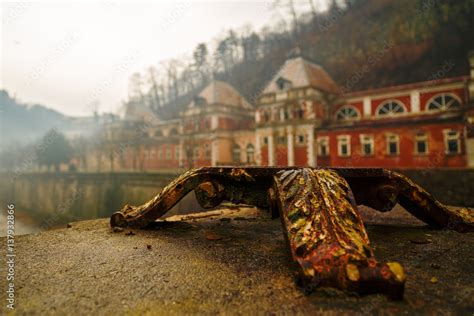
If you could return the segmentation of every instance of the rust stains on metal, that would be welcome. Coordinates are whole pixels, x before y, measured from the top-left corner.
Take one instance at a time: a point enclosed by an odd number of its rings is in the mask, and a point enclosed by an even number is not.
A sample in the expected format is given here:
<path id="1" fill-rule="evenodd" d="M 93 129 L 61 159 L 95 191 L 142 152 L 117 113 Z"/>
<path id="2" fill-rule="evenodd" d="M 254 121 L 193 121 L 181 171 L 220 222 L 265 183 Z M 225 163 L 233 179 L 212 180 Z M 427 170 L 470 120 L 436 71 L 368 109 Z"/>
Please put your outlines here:
<path id="1" fill-rule="evenodd" d="M 213 197 L 215 196 L 217 192 L 211 182 L 204 182 L 198 186 L 199 189 L 204 191 L 209 197 Z"/>
<path id="2" fill-rule="evenodd" d="M 419 219 L 436 228 L 447 228 L 459 231 L 474 231 L 474 214 L 467 209 L 450 209 L 435 199 L 426 191 L 404 176 L 388 170 L 377 168 L 341 168 L 323 169 L 319 168 L 271 167 L 267 168 L 257 167 L 238 168 L 228 167 L 206 167 L 188 171 L 173 181 L 150 201 L 139 207 L 125 205 L 121 211 L 111 215 L 111 227 L 144 227 L 163 215 L 188 193 L 194 190 L 198 202 L 205 208 L 215 207 L 223 201 L 229 201 L 238 204 L 247 204 L 271 210 L 273 217 L 280 217 L 295 267 L 297 282 L 308 290 L 323 285 L 364 294 L 376 292 L 383 293 L 397 299 L 402 298 L 406 277 L 402 267 L 398 262 L 378 263 L 375 258 L 364 226 L 356 205 L 364 204 L 383 212 L 389 211 L 398 203 Z"/>
<path id="3" fill-rule="evenodd" d="M 354 197 L 347 182 L 334 171 L 330 170 L 305 168 L 285 171 L 277 173 L 274 186 L 278 192 L 278 203 L 284 230 L 285 229 L 293 260 L 296 265 L 296 273 L 299 283 L 305 287 L 328 286 L 361 293 L 383 292 L 395 298 L 402 298 L 405 279 L 396 276 L 386 264 L 381 264 L 376 261 L 365 229 L 357 209 Z"/>
<path id="4" fill-rule="evenodd" d="M 243 168 L 232 168 L 230 173 L 230 177 L 232 177 L 237 180 L 242 179 L 243 181 L 247 181 L 252 182 L 250 181 L 255 181 L 253 177 Z"/>

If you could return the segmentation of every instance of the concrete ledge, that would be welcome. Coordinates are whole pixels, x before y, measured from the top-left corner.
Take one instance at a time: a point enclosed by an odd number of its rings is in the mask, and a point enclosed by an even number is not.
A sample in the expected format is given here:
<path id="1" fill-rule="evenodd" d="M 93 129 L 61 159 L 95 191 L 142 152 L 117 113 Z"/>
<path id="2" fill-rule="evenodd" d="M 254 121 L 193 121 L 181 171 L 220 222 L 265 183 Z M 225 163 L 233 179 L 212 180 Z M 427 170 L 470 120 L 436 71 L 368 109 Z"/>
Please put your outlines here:
<path id="1" fill-rule="evenodd" d="M 386 314 L 472 314 L 474 310 L 474 281 L 472 249 L 474 234 L 430 230 L 400 210 L 388 216 L 366 212 L 366 217 L 373 221 L 384 222 L 385 226 L 368 225 L 368 232 L 379 261 L 398 261 L 405 267 L 408 278 L 404 302 L 394 302 L 381 295 L 373 295 L 361 298 L 329 289 L 322 289 L 306 297 L 295 285 L 290 270 L 290 264 L 279 221 L 269 219 L 268 215 L 254 208 L 221 209 L 214 213 L 196 216 L 175 217 L 148 230 L 127 230 L 115 233 L 110 230 L 107 219 L 71 223 L 72 227 L 17 237 L 15 241 L 16 261 L 16 311 L 18 315 L 71 314 L 103 314 L 110 315 L 119 313 L 144 314 L 207 314 L 211 313 L 240 314 Z M 5 303 L 5 291 L 1 290 L 0 300 Z M 2 275 L 0 286 L 5 289 L 5 279 Z M 438 279 L 437 283 L 429 282 L 434 276 Z M 0 242 L 5 244 L 5 238 L 0 238 Z"/>

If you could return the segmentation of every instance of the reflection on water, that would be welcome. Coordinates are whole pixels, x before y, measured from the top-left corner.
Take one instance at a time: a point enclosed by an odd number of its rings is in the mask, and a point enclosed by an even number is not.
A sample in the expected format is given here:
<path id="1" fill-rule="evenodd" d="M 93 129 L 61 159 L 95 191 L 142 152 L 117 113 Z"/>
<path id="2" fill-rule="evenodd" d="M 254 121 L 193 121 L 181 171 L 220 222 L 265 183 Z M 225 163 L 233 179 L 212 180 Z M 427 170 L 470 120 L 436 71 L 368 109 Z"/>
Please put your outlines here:
<path id="1" fill-rule="evenodd" d="M 15 235 L 21 235 L 35 233 L 40 231 L 40 229 L 34 225 L 26 224 L 15 218 Z M 0 213 L 0 237 L 2 237 L 6 236 L 7 228 L 7 218 L 2 209 L 2 213 Z"/>
<path id="2" fill-rule="evenodd" d="M 68 207 L 63 208 L 59 213 L 57 212 L 41 213 L 41 215 L 28 213 L 28 211 L 18 206 L 15 210 L 15 235 L 21 235 L 35 233 L 46 230 L 65 227 L 67 223 L 80 220 L 86 220 L 95 219 L 99 217 L 108 217 L 114 212 L 120 209 L 113 209 L 102 212 L 98 210 L 93 210 L 89 213 L 98 214 L 102 214 L 99 216 L 88 216 L 84 214 L 85 209 L 79 209 L 74 212 Z M 167 213 L 164 217 L 200 212 L 204 210 L 199 205 L 193 192 L 185 197 Z M 6 210 L 1 210 L 0 215 L 0 237 L 6 236 L 7 224 Z"/>

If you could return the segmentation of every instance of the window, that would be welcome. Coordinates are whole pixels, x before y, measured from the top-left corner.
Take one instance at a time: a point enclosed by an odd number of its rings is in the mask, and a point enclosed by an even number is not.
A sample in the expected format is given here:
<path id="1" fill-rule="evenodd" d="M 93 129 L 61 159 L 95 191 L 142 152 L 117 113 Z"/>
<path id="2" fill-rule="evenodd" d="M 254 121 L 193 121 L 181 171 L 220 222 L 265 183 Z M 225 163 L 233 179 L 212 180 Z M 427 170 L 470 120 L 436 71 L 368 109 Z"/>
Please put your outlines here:
<path id="1" fill-rule="evenodd" d="M 199 148 L 194 148 L 193 153 L 193 158 L 194 160 L 198 160 L 200 157 L 200 152 Z"/>
<path id="2" fill-rule="evenodd" d="M 324 157 L 329 156 L 330 151 L 329 150 L 329 137 L 327 136 L 323 136 L 325 137 L 319 137 L 317 138 L 318 150 L 318 155 Z"/>
<path id="3" fill-rule="evenodd" d="M 194 122 L 194 129 L 195 131 L 199 131 L 200 127 L 199 120 L 195 119 Z"/>
<path id="4" fill-rule="evenodd" d="M 178 160 L 180 159 L 180 149 L 179 147 L 175 147 L 174 151 L 175 155 L 175 159 Z"/>
<path id="5" fill-rule="evenodd" d="M 209 144 L 205 144 L 205 159 L 211 159 L 211 152 Z"/>
<path id="6" fill-rule="evenodd" d="M 171 151 L 170 147 L 169 149 L 168 147 L 165 152 L 165 158 L 166 160 L 170 160 L 172 156 Z"/>
<path id="7" fill-rule="evenodd" d="M 364 156 L 372 156 L 374 153 L 374 139 L 373 135 L 360 134 L 361 150 L 361 155 Z"/>
<path id="8" fill-rule="evenodd" d="M 276 81 L 276 83 L 278 87 L 279 90 L 283 90 L 290 89 L 292 85 L 290 81 L 282 77 L 279 77 Z"/>
<path id="9" fill-rule="evenodd" d="M 443 133 L 444 133 L 445 149 L 445 153 L 448 154 L 457 154 L 461 153 L 460 138 L 460 132 L 459 131 L 451 130 L 444 130 Z"/>
<path id="10" fill-rule="evenodd" d="M 266 145 L 268 145 L 268 137 L 264 137 L 263 139 L 263 143 Z"/>
<path id="11" fill-rule="evenodd" d="M 267 110 L 263 110 L 262 112 L 263 120 L 264 122 L 268 122 L 270 119 L 270 115 L 268 111 Z"/>
<path id="12" fill-rule="evenodd" d="M 302 107 L 300 107 L 296 109 L 295 113 L 295 117 L 298 119 L 303 119 L 304 117 L 304 108 Z"/>
<path id="13" fill-rule="evenodd" d="M 198 106 L 203 106 L 207 104 L 207 103 L 206 99 L 200 96 L 196 96 L 195 98 L 194 96 L 194 104 Z"/>
<path id="14" fill-rule="evenodd" d="M 387 149 L 387 155 L 399 155 L 399 135 L 393 134 L 388 134 L 386 135 Z"/>
<path id="15" fill-rule="evenodd" d="M 277 143 L 281 145 L 283 145 L 287 143 L 287 140 L 285 136 L 278 136 L 277 139 Z"/>
<path id="16" fill-rule="evenodd" d="M 255 150 L 253 145 L 252 144 L 248 144 L 246 150 L 246 155 L 247 157 L 246 162 L 249 163 L 249 164 L 254 162 L 255 161 L 254 156 Z"/>
<path id="17" fill-rule="evenodd" d="M 346 106 L 341 107 L 336 113 L 336 120 L 341 121 L 345 121 L 356 120 L 360 118 L 360 113 L 355 107 L 346 105 Z"/>
<path id="18" fill-rule="evenodd" d="M 390 100 L 383 103 L 379 106 L 376 112 L 378 116 L 389 116 L 398 115 L 402 114 L 406 112 L 406 110 L 403 104 L 399 102 L 394 100 Z"/>
<path id="19" fill-rule="evenodd" d="M 236 144 L 234 144 L 232 148 L 232 159 L 234 163 L 240 163 L 240 159 L 241 151 L 240 146 Z"/>
<path id="20" fill-rule="evenodd" d="M 278 109 L 273 108 L 272 111 L 272 113 L 273 121 L 276 122 L 280 120 L 280 114 L 278 110 Z"/>
<path id="21" fill-rule="evenodd" d="M 428 138 L 426 134 L 422 132 L 415 134 L 415 154 L 422 155 L 426 155 L 428 152 Z"/>
<path id="22" fill-rule="evenodd" d="M 446 110 L 454 108 L 460 107 L 460 103 L 454 96 L 447 94 L 443 93 L 432 98 L 429 102 L 427 106 L 427 110 L 430 111 Z"/>
<path id="23" fill-rule="evenodd" d="M 163 152 L 160 148 L 158 151 L 158 159 L 162 160 L 163 158 Z"/>
<path id="24" fill-rule="evenodd" d="M 348 157 L 351 155 L 351 151 L 350 136 L 348 135 L 340 135 L 342 136 L 338 136 L 338 155 L 341 157 Z"/>
<path id="25" fill-rule="evenodd" d="M 158 131 L 155 131 L 154 135 L 155 137 L 159 137 L 163 136 L 163 135 L 161 130 L 156 130 Z"/>
<path id="26" fill-rule="evenodd" d="M 301 145 L 305 144 L 305 135 L 297 135 L 297 144 Z"/>

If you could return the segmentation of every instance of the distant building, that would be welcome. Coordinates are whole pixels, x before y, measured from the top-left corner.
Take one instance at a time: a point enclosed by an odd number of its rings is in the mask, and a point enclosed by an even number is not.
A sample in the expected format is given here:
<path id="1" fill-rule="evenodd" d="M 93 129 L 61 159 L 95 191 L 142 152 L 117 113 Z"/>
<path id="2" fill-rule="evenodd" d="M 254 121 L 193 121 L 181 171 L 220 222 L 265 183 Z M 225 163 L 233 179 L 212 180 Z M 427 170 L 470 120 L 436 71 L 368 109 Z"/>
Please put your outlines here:
<path id="1" fill-rule="evenodd" d="M 289 58 L 268 84 L 254 107 L 231 86 L 225 82 L 214 80 L 198 95 L 176 119 L 164 121 L 146 109 L 129 109 L 124 121 L 116 123 L 110 129 L 117 146 L 130 140 L 130 131 L 139 131 L 141 136 L 119 152 L 123 155 L 122 162 L 116 165 L 117 169 L 152 169 L 225 165 L 298 166 L 322 166 L 416 168 L 459 168 L 474 167 L 474 56 L 470 55 L 471 76 L 443 79 L 344 94 L 324 69 L 301 56 Z"/>
<path id="2" fill-rule="evenodd" d="M 246 100 L 230 85 L 221 81 L 213 80 L 188 106 L 181 116 L 180 166 L 190 167 L 208 165 L 226 165 L 247 163 L 248 164 L 255 164 L 254 156 L 255 152 L 254 144 L 255 140 L 253 116 L 254 111 L 252 105 Z M 248 157 L 244 152 L 253 151 L 252 157 Z"/>

